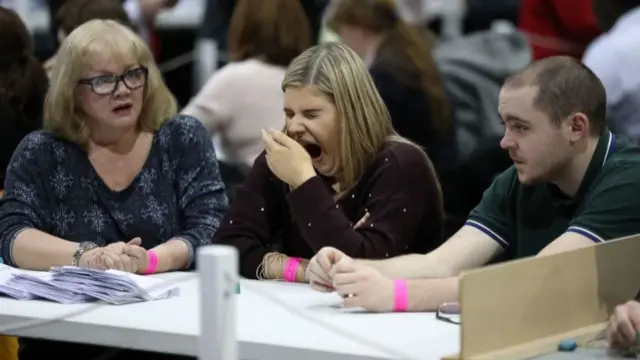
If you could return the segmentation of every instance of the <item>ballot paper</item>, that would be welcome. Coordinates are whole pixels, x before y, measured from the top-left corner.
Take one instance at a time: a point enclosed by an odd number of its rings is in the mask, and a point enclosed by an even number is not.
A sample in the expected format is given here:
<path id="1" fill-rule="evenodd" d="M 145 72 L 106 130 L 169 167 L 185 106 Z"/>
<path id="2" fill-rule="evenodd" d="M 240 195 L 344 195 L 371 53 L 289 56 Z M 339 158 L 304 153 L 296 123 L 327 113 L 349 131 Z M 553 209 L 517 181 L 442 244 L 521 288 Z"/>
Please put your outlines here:
<path id="1" fill-rule="evenodd" d="M 163 299 L 179 295 L 179 287 L 157 278 L 137 275 L 115 270 L 96 270 L 69 266 L 52 268 L 47 272 L 24 271 L 0 264 L 0 294 L 21 300 L 48 300 L 64 304 L 85 303 L 99 300 L 116 305 Z"/>

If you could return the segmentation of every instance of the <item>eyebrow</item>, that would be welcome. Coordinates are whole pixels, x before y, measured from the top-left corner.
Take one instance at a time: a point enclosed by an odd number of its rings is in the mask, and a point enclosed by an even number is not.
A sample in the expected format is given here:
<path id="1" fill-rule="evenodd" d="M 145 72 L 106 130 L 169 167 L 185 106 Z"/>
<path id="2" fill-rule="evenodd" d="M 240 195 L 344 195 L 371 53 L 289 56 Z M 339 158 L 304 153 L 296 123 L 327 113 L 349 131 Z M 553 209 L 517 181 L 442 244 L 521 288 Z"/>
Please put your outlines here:
<path id="1" fill-rule="evenodd" d="M 322 108 L 312 108 L 308 109 L 304 109 L 300 112 L 307 113 L 314 112 L 318 112 L 322 110 Z M 285 111 L 293 112 L 293 110 L 289 108 L 285 107 L 284 110 Z"/>
<path id="2" fill-rule="evenodd" d="M 506 122 L 513 122 L 530 123 L 530 122 L 519 117 L 515 115 L 511 114 L 505 114 L 504 116 L 500 116 L 503 121 Z"/>
<path id="3" fill-rule="evenodd" d="M 98 74 L 95 76 L 107 76 L 116 75 L 116 73 L 106 69 L 94 69 L 90 72 Z M 123 73 L 132 70 L 140 66 L 136 64 L 132 64 L 124 67 L 124 71 L 120 72 Z"/>

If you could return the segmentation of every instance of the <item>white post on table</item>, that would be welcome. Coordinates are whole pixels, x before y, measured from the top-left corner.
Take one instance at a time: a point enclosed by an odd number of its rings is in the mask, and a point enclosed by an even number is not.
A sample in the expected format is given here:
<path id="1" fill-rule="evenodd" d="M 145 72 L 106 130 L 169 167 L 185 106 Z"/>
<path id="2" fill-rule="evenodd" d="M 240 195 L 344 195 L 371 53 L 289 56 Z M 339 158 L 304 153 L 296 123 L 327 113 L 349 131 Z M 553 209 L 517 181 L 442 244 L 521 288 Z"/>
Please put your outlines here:
<path id="1" fill-rule="evenodd" d="M 199 360 L 238 360 L 238 353 L 236 335 L 236 300 L 235 291 L 238 280 L 238 252 L 235 247 L 212 245 L 199 248 L 197 255 L 197 268 L 200 279 L 200 319 Z"/>

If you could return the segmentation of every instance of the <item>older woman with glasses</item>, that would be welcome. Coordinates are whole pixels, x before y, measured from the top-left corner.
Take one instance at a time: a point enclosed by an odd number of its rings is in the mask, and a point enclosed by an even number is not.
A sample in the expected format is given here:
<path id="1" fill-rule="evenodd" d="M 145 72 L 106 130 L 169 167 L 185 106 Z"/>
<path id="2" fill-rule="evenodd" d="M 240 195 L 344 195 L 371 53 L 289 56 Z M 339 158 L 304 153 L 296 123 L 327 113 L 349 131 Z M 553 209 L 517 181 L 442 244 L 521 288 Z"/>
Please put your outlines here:
<path id="1" fill-rule="evenodd" d="M 148 48 L 140 38 L 129 29 L 111 20 L 92 20 L 75 29 L 64 41 L 52 73 L 50 90 L 45 101 L 44 130 L 32 133 L 23 140 L 15 152 L 7 170 L 5 193 L 0 206 L 0 255 L 8 265 L 27 269 L 46 270 L 53 266 L 69 265 L 105 269 L 115 269 L 144 274 L 185 269 L 192 265 L 195 248 L 211 241 L 228 206 L 214 151 L 206 130 L 199 121 L 190 117 L 176 115 L 176 103 L 163 81 Z"/>

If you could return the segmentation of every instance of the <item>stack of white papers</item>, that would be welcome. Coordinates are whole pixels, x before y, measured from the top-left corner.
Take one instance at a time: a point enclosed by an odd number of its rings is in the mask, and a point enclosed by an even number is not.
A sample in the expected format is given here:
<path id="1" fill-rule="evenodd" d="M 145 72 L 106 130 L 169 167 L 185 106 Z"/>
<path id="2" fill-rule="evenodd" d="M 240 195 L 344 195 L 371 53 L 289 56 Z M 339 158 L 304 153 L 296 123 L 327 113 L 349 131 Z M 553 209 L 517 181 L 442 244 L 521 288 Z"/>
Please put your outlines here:
<path id="1" fill-rule="evenodd" d="M 115 270 L 98 270 L 74 267 L 69 266 L 52 268 L 49 272 L 24 271 L 0 264 L 0 295 L 4 295 L 21 300 L 30 300 L 34 299 L 47 300 L 66 304 L 83 303 L 99 300 L 116 305 L 163 299 L 179 295 L 179 287 L 157 278 L 137 275 Z"/>

